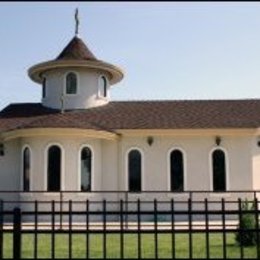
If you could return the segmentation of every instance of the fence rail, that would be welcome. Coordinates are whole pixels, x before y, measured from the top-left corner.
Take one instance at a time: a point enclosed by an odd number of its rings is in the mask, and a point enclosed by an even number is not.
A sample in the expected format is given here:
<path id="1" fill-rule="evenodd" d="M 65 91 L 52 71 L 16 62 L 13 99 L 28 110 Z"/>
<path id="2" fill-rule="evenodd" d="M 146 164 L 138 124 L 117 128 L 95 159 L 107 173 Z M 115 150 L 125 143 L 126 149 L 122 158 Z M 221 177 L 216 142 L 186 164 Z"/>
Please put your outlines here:
<path id="1" fill-rule="evenodd" d="M 65 258 L 69 259 L 82 258 L 118 258 L 122 259 L 129 258 L 173 258 L 187 258 L 191 259 L 198 258 L 251 258 L 260 259 L 259 200 L 254 196 L 250 198 L 255 207 L 251 209 L 243 209 L 243 199 L 229 200 L 222 198 L 216 201 L 206 198 L 202 200 L 194 200 L 190 198 L 179 201 L 172 198 L 166 201 L 157 199 L 143 201 L 138 199 L 111 201 L 107 200 L 97 201 L 92 201 L 88 199 L 79 201 L 68 200 L 64 201 L 55 200 L 47 201 L 19 201 L 20 207 L 10 208 L 10 201 L 0 201 L 0 258 L 11 258 L 15 259 L 28 258 Z M 236 242 L 235 237 L 238 233 L 240 237 L 255 236 L 255 245 L 247 248 L 241 243 Z M 254 220 L 254 225 L 249 228 L 238 225 L 246 214 Z M 23 203 L 27 205 L 23 209 Z"/>

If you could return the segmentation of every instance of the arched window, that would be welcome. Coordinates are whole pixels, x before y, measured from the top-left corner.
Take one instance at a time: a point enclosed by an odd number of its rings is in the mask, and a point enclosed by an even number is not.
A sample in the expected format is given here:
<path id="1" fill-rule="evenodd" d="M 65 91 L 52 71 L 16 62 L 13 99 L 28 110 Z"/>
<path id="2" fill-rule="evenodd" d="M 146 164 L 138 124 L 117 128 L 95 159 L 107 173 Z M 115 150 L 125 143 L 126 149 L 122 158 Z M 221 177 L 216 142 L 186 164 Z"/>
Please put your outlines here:
<path id="1" fill-rule="evenodd" d="M 106 77 L 105 76 L 101 76 L 100 79 L 99 92 L 101 96 L 106 97 L 107 97 L 107 92 L 108 82 Z"/>
<path id="2" fill-rule="evenodd" d="M 171 191 L 176 192 L 184 191 L 184 168 L 183 153 L 179 150 L 173 150 L 170 155 L 170 187 Z"/>
<path id="3" fill-rule="evenodd" d="M 81 151 L 81 191 L 91 191 L 91 184 L 92 166 L 92 154 L 91 150 L 87 147 L 84 147 Z"/>
<path id="4" fill-rule="evenodd" d="M 46 79 L 44 76 L 42 86 L 42 98 L 45 98 L 46 96 Z"/>
<path id="5" fill-rule="evenodd" d="M 23 191 L 29 191 L 30 189 L 30 179 L 31 163 L 31 159 L 30 150 L 27 146 L 23 151 Z"/>
<path id="6" fill-rule="evenodd" d="M 66 94 L 76 94 L 77 92 L 77 75 L 75 73 L 71 72 L 66 75 Z"/>
<path id="7" fill-rule="evenodd" d="M 141 184 L 142 158 L 141 153 L 137 150 L 131 150 L 128 155 L 128 188 L 130 192 L 140 192 L 141 190 Z"/>
<path id="8" fill-rule="evenodd" d="M 52 145 L 48 150 L 48 169 L 47 167 L 48 183 L 47 190 L 50 191 L 60 191 L 61 184 L 61 150 L 59 146 L 55 145 Z"/>
<path id="9" fill-rule="evenodd" d="M 226 163 L 225 154 L 222 150 L 218 149 L 212 153 L 212 160 L 213 178 L 213 191 L 226 191 Z"/>

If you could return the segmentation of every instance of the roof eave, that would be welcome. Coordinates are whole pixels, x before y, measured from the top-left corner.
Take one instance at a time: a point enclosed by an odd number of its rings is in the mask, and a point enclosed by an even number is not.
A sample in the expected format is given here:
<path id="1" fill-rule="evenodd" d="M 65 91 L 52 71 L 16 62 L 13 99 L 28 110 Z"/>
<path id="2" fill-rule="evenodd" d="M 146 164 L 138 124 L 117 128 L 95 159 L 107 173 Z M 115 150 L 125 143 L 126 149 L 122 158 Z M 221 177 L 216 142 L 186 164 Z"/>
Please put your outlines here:
<path id="1" fill-rule="evenodd" d="M 94 69 L 104 71 L 110 74 L 110 84 L 115 84 L 122 80 L 124 73 L 119 67 L 103 61 L 83 60 L 52 60 L 50 61 L 44 62 L 37 64 L 33 66 L 28 69 L 28 74 L 31 79 L 37 83 L 42 83 L 42 74 L 47 71 L 55 69 L 64 68 L 77 68 Z"/>

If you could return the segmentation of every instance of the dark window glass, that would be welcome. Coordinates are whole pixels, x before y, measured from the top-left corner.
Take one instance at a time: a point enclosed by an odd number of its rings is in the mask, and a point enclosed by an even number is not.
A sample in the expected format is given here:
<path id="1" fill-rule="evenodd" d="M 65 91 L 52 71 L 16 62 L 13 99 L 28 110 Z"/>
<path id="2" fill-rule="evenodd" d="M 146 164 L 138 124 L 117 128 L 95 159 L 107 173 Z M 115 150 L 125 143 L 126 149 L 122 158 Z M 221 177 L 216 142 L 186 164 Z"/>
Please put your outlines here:
<path id="1" fill-rule="evenodd" d="M 77 77 L 75 73 L 68 73 L 66 77 L 66 94 L 76 94 L 77 92 Z"/>
<path id="2" fill-rule="evenodd" d="M 213 169 L 213 191 L 226 191 L 226 168 L 225 155 L 223 151 L 221 150 L 215 150 L 212 155 Z"/>
<path id="3" fill-rule="evenodd" d="M 170 157 L 170 171 L 171 187 L 171 191 L 175 192 L 179 192 L 184 190 L 184 171 L 183 160 L 183 156 L 182 152 L 178 150 L 175 150 L 171 152 Z"/>
<path id="4" fill-rule="evenodd" d="M 46 78 L 43 78 L 42 92 L 42 97 L 45 98 L 46 96 Z"/>
<path id="5" fill-rule="evenodd" d="M 128 161 L 129 187 L 129 191 L 132 192 L 140 192 L 141 190 L 141 153 L 137 150 L 133 150 L 129 152 L 128 157 Z"/>
<path id="6" fill-rule="evenodd" d="M 24 149 L 23 154 L 23 190 L 25 191 L 29 191 L 30 189 L 30 172 L 31 168 L 30 161 L 30 151 L 28 147 Z"/>
<path id="7" fill-rule="evenodd" d="M 105 76 L 102 76 L 101 79 L 101 95 L 105 97 L 107 96 L 107 80 Z"/>
<path id="8" fill-rule="evenodd" d="M 61 173 L 61 149 L 57 146 L 53 145 L 55 146 L 51 146 L 48 151 L 48 185 L 47 190 L 50 191 L 60 191 Z"/>
<path id="9" fill-rule="evenodd" d="M 81 191 L 91 191 L 91 182 L 92 164 L 92 155 L 91 150 L 87 147 L 86 147 L 82 149 L 81 154 Z"/>

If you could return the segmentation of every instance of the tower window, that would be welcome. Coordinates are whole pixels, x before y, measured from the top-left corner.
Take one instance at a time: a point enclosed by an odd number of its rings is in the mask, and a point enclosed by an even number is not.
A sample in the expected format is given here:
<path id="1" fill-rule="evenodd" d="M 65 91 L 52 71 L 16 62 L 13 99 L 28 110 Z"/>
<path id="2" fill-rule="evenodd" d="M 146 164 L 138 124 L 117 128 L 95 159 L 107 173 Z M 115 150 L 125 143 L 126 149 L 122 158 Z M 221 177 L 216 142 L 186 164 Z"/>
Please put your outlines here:
<path id="1" fill-rule="evenodd" d="M 42 86 L 42 98 L 45 98 L 46 96 L 46 79 L 44 76 Z"/>
<path id="2" fill-rule="evenodd" d="M 108 79 L 107 81 L 107 78 L 105 76 L 101 76 L 100 78 L 99 87 L 99 95 L 103 97 L 107 97 Z"/>
<path id="3" fill-rule="evenodd" d="M 75 73 L 71 72 L 66 75 L 66 94 L 76 94 L 77 92 L 77 75 Z"/>

